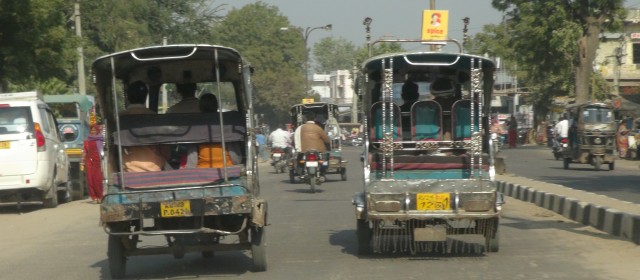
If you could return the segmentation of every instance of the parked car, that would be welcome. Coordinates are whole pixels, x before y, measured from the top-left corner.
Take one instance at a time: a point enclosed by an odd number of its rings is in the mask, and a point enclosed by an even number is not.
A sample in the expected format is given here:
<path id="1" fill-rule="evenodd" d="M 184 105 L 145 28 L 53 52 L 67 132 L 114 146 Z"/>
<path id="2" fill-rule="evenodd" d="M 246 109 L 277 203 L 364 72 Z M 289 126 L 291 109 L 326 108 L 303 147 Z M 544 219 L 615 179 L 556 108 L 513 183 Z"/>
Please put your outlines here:
<path id="1" fill-rule="evenodd" d="M 51 208 L 56 207 L 59 202 L 69 201 L 71 197 L 68 180 L 69 164 L 65 154 L 61 136 L 58 131 L 55 117 L 38 92 L 0 93 L 0 202 L 17 202 L 19 208 L 22 201 L 43 201 L 44 207 Z"/>

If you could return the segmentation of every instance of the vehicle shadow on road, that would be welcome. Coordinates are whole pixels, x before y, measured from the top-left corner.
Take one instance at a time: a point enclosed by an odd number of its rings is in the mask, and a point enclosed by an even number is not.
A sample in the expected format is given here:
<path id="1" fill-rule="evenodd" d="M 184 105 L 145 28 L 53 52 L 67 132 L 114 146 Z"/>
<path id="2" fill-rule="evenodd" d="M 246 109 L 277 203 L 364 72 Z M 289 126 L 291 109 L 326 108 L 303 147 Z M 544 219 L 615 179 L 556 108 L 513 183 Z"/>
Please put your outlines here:
<path id="1" fill-rule="evenodd" d="M 16 215 L 26 214 L 37 211 L 43 209 L 42 203 L 23 203 L 20 207 L 15 203 L 0 203 L 0 215 L 5 214 L 18 214 Z"/>
<path id="2" fill-rule="evenodd" d="M 198 253 L 187 253 L 183 259 L 176 259 L 169 255 L 137 256 L 128 258 L 125 279 L 175 279 L 221 277 L 236 277 L 248 273 L 252 273 L 252 260 L 247 254 L 240 252 L 216 252 L 213 258 L 204 258 Z M 112 279 L 109 270 L 108 258 L 91 265 L 100 269 L 101 279 Z"/>
<path id="3" fill-rule="evenodd" d="M 330 244 L 334 246 L 342 246 L 342 253 L 356 256 L 361 259 L 377 259 L 400 258 L 404 258 L 408 260 L 423 260 L 447 258 L 474 257 L 486 256 L 485 246 L 473 241 L 482 240 L 481 236 L 475 240 L 468 236 L 453 236 L 444 242 L 421 242 L 422 251 L 412 254 L 409 249 L 397 250 L 397 252 L 374 253 L 366 255 L 359 255 L 357 251 L 356 230 L 343 230 L 341 231 L 335 231 L 330 234 Z"/>
<path id="4" fill-rule="evenodd" d="M 566 222 L 560 219 L 553 218 L 556 214 L 549 211 L 550 219 L 544 220 L 524 219 L 511 216 L 507 214 L 503 215 L 503 219 L 501 221 L 500 226 L 508 227 L 523 230 L 552 229 L 564 231 L 582 235 L 602 239 L 617 240 L 620 239 L 604 232 L 584 230 L 589 226 L 574 222 Z"/>

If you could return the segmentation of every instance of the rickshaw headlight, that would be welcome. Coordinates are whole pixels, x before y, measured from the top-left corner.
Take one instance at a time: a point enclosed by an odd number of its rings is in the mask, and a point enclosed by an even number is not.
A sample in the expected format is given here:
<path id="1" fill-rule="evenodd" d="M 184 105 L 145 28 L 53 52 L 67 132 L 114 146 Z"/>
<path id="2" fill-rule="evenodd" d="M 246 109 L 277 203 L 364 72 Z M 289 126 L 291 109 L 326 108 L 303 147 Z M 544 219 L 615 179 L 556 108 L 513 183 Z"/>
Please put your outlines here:
<path id="1" fill-rule="evenodd" d="M 598 137 L 594 138 L 593 142 L 595 143 L 593 144 L 602 144 L 602 139 Z"/>

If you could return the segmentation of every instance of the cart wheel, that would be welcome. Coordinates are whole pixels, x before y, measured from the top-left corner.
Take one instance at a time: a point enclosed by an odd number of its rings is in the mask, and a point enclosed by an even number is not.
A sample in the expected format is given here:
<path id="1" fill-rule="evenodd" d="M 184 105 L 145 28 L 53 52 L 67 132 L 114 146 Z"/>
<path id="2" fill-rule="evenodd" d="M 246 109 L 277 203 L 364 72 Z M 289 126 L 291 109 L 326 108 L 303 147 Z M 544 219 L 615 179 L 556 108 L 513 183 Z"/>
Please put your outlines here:
<path id="1" fill-rule="evenodd" d="M 54 182 L 55 178 L 55 173 L 52 180 L 51 179 L 50 188 L 48 192 L 49 197 L 45 197 L 43 200 L 43 207 L 46 208 L 56 208 L 58 205 L 58 203 L 57 188 Z"/>
<path id="2" fill-rule="evenodd" d="M 613 160 L 612 162 L 611 162 L 607 165 L 609 165 L 609 170 L 614 170 L 615 165 Z"/>
<path id="3" fill-rule="evenodd" d="M 265 227 L 251 227 L 251 248 L 252 252 L 253 264 L 254 271 L 267 271 L 266 252 L 266 236 Z"/>
<path id="4" fill-rule="evenodd" d="M 570 158 L 564 158 L 563 163 L 564 169 L 569 169 L 569 165 L 571 160 Z"/>
<path id="5" fill-rule="evenodd" d="M 347 179 L 346 168 L 341 168 L 340 173 L 341 171 L 341 179 L 342 181 L 346 181 Z"/>
<path id="6" fill-rule="evenodd" d="M 315 193 L 316 185 L 317 181 L 316 183 L 316 178 L 314 177 L 310 177 L 309 180 L 310 187 L 311 191 L 311 193 Z"/>
<path id="7" fill-rule="evenodd" d="M 110 235 L 108 241 L 108 257 L 110 273 L 113 279 L 119 279 L 124 278 L 126 271 L 126 264 L 127 260 L 125 254 L 125 250 L 124 246 L 122 242 L 122 237 Z"/>
<path id="8" fill-rule="evenodd" d="M 289 179 L 291 184 L 294 184 L 295 182 L 295 175 L 294 170 L 290 170 L 289 173 Z"/>
<path id="9" fill-rule="evenodd" d="M 203 258 L 208 259 L 213 258 L 214 256 L 214 251 L 202 251 L 201 253 Z"/>
<path id="10" fill-rule="evenodd" d="M 603 161 L 602 157 L 598 156 L 597 155 L 594 159 L 594 167 L 596 171 L 602 170 L 601 169 L 602 161 Z"/>
<path id="11" fill-rule="evenodd" d="M 371 245 L 372 234 L 372 230 L 369 226 L 369 224 L 366 220 L 358 219 L 357 222 L 357 227 L 356 231 L 358 248 L 358 255 L 366 255 L 371 254 L 372 250 Z"/>

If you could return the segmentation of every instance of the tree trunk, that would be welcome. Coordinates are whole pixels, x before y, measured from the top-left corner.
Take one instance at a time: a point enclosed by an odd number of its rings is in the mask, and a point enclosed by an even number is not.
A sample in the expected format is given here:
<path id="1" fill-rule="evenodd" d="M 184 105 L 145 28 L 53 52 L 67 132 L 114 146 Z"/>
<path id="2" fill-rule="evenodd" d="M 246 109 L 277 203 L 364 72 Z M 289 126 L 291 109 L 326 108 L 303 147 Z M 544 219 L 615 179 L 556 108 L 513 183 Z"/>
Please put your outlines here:
<path id="1" fill-rule="evenodd" d="M 585 32 L 578 42 L 579 46 L 579 53 L 578 64 L 575 69 L 576 80 L 575 93 L 575 99 L 577 105 L 591 100 L 591 78 L 593 70 L 593 62 L 595 59 L 597 49 L 599 45 L 599 37 L 603 18 L 588 17 L 586 20 L 587 24 L 587 28 Z"/>

